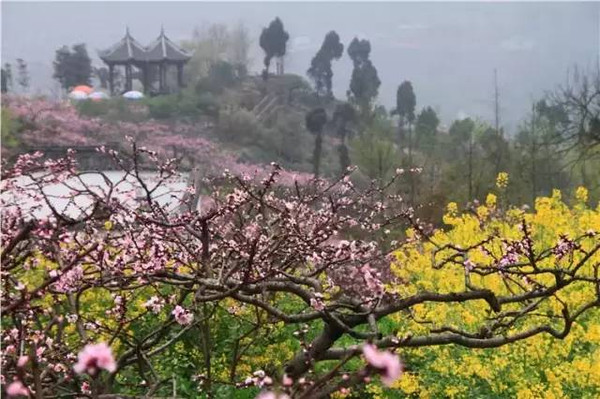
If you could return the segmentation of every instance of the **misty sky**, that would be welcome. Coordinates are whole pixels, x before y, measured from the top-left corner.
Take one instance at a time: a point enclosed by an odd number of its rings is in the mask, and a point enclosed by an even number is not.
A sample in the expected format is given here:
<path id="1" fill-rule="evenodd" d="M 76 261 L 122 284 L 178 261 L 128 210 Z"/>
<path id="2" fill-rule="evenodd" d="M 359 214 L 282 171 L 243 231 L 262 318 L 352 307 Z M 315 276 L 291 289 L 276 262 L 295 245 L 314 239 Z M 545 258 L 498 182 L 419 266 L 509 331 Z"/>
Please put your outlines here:
<path id="1" fill-rule="evenodd" d="M 252 33 L 254 70 L 259 71 L 262 54 L 257 42 L 261 29 L 278 15 L 291 35 L 286 71 L 304 75 L 325 34 L 332 29 L 337 31 L 346 45 L 356 36 L 369 39 L 372 47 L 372 59 L 382 81 L 378 100 L 389 108 L 394 105 L 397 85 L 407 79 L 412 81 L 417 95 L 417 108 L 430 105 L 439 111 L 445 124 L 457 117 L 471 116 L 493 121 L 493 70 L 497 67 L 501 108 L 501 122 L 511 131 L 530 109 L 530 100 L 566 81 L 567 70 L 576 64 L 585 68 L 594 68 L 600 57 L 600 3 L 309 3 L 269 2 L 265 3 L 135 2 L 2 2 L 2 63 L 21 57 L 31 65 L 32 87 L 45 92 L 56 85 L 51 82 L 53 53 L 59 46 L 85 42 L 96 65 L 100 65 L 96 52 L 111 45 L 122 37 L 127 25 L 135 38 L 146 45 L 159 34 L 161 23 L 172 40 L 178 41 L 189 37 L 195 26 L 216 22 L 233 25 L 242 20 Z M 351 72 L 351 60 L 345 55 L 334 66 L 334 90 L 338 97 L 345 97 Z"/>

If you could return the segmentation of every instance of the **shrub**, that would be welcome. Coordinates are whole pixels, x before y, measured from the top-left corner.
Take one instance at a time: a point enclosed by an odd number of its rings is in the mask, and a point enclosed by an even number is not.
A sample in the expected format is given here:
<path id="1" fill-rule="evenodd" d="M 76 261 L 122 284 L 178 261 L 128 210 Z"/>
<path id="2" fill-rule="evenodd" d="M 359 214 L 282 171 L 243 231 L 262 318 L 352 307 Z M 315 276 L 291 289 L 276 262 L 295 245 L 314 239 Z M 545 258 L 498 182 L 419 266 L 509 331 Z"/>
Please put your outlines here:
<path id="1" fill-rule="evenodd" d="M 233 87 L 239 79 L 238 72 L 233 65 L 225 61 L 217 61 L 211 65 L 207 76 L 201 79 L 196 86 L 196 92 L 200 94 L 207 92 L 218 94 L 222 93 L 225 88 Z"/>
<path id="2" fill-rule="evenodd" d="M 283 161 L 285 166 L 289 167 L 300 164 L 305 161 L 310 162 L 311 151 L 307 144 L 312 142 L 312 136 L 305 130 L 303 114 L 290 112 L 288 113 L 278 113 L 276 117 L 274 125 L 269 129 L 263 131 L 261 135 L 261 144 L 264 149 L 273 153 L 279 159 Z"/>
<path id="3" fill-rule="evenodd" d="M 218 128 L 218 135 L 229 141 L 234 141 L 238 143 L 252 143 L 256 138 L 260 129 L 259 124 L 252 112 L 238 108 L 233 108 L 226 110 L 221 110 L 219 113 Z"/>
<path id="4" fill-rule="evenodd" d="M 219 116 L 219 111 L 220 107 L 218 101 L 213 94 L 209 93 L 202 93 L 198 95 L 197 106 L 201 112 L 208 116 L 216 118 Z"/>
<path id="5" fill-rule="evenodd" d="M 147 99 L 145 102 L 148 106 L 150 116 L 156 119 L 167 119 L 179 117 L 183 117 L 196 118 L 204 114 L 213 117 L 217 117 L 219 107 L 214 96 L 210 93 L 197 94 L 192 90 L 185 90 L 179 93 L 168 95 L 162 95 Z"/>
<path id="6" fill-rule="evenodd" d="M 19 143 L 19 139 L 17 135 L 20 128 L 20 124 L 18 120 L 14 118 L 8 109 L 1 107 L 1 123 L 0 127 L 1 131 L 1 144 L 3 148 L 12 148 L 16 147 Z"/>
<path id="7" fill-rule="evenodd" d="M 121 97 L 114 97 L 109 99 L 98 101 L 87 100 L 83 101 L 75 102 L 74 105 L 79 115 L 91 118 L 103 118 L 112 121 L 135 122 L 139 122 L 147 119 L 146 107 L 144 102 L 132 102 Z"/>
<path id="8" fill-rule="evenodd" d="M 148 105 L 150 116 L 156 119 L 168 119 L 173 117 L 177 115 L 178 111 L 178 104 L 177 95 L 161 95 L 146 100 L 146 104 Z"/>
<path id="9" fill-rule="evenodd" d="M 95 101 L 90 100 L 86 100 L 74 103 L 80 115 L 88 117 L 94 117 L 105 116 L 108 114 L 111 107 L 111 104 L 109 100 Z"/>

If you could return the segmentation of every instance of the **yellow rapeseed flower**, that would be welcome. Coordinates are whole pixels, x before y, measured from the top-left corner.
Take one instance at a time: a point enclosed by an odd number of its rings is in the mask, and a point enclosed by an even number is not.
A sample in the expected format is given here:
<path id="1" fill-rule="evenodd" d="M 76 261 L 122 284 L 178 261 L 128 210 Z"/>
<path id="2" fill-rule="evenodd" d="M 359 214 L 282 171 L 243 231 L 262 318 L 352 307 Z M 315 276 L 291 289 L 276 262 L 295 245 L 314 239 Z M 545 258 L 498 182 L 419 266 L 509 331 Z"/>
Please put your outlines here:
<path id="1" fill-rule="evenodd" d="M 509 174 L 506 172 L 499 172 L 497 176 L 496 181 L 496 185 L 499 189 L 503 189 L 507 187 L 509 182 Z"/>
<path id="2" fill-rule="evenodd" d="M 486 198 L 485 204 L 486 202 L 487 207 L 492 208 L 494 208 L 495 207 L 497 203 L 497 198 L 495 194 L 489 193 Z"/>
<path id="3" fill-rule="evenodd" d="M 581 186 L 579 186 L 576 190 L 575 196 L 578 201 L 585 203 L 588 201 L 588 191 L 585 187 Z"/>

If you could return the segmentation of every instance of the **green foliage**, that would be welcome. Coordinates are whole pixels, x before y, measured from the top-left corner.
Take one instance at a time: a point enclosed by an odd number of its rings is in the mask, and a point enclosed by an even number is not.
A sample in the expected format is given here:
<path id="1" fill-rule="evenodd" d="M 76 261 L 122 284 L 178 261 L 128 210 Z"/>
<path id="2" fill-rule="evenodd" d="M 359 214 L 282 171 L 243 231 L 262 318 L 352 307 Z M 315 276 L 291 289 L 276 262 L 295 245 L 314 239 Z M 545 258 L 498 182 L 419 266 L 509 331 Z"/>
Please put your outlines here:
<path id="1" fill-rule="evenodd" d="M 309 98 L 302 97 L 301 105 L 309 106 L 316 105 L 315 97 L 310 87 L 310 85 L 305 79 L 300 76 L 291 74 L 282 75 L 271 77 L 268 81 L 264 82 L 256 83 L 259 89 L 266 93 L 278 95 L 285 99 L 290 100 L 290 97 L 296 98 L 302 93 L 310 93 Z"/>
<path id="2" fill-rule="evenodd" d="M 307 113 L 305 119 L 306 128 L 313 134 L 318 134 L 322 132 L 323 128 L 327 122 L 327 116 L 326 111 L 322 108 L 316 108 Z"/>
<path id="3" fill-rule="evenodd" d="M 370 60 L 368 60 L 364 63 L 354 68 L 352 73 L 350 87 L 351 98 L 360 106 L 364 109 L 367 109 L 378 94 L 378 89 L 381 83 L 376 69 L 372 64 Z"/>
<path id="4" fill-rule="evenodd" d="M 156 119 L 164 120 L 178 117 L 187 118 L 197 118 L 203 115 L 217 116 L 219 107 L 217 101 L 213 94 L 209 92 L 205 92 L 199 94 L 192 90 L 185 90 L 176 94 L 158 96 L 146 99 L 145 103 L 148 107 L 150 116 Z"/>
<path id="5" fill-rule="evenodd" d="M 402 124 L 407 123 L 412 124 L 415 118 L 416 97 L 414 93 L 412 85 L 410 81 L 405 81 L 397 88 L 396 103 L 396 109 L 391 114 L 396 114 L 400 117 Z"/>
<path id="6" fill-rule="evenodd" d="M 77 108 L 80 115 L 88 117 L 99 117 L 108 115 L 110 111 L 112 105 L 110 101 L 105 100 L 99 101 L 86 100 L 84 101 L 80 101 L 74 104 Z"/>
<path id="7" fill-rule="evenodd" d="M 264 50 L 265 54 L 264 62 L 266 75 L 268 76 L 268 72 L 271 60 L 275 57 L 283 57 L 286 53 L 286 46 L 289 39 L 289 34 L 285 30 L 282 21 L 277 17 L 270 23 L 268 27 L 263 29 L 259 39 L 260 47 Z M 284 71 L 278 71 L 279 75 Z"/>
<path id="8" fill-rule="evenodd" d="M 334 59 L 338 59 L 342 56 L 344 47 L 340 40 L 339 35 L 334 31 L 330 31 L 325 37 L 323 44 L 311 62 L 311 65 L 307 72 L 308 76 L 313 80 L 317 93 L 332 97 L 332 80 L 333 74 L 331 64 Z"/>
<path id="9" fill-rule="evenodd" d="M 59 81 L 63 89 L 68 90 L 73 87 L 82 84 L 89 85 L 92 71 L 91 61 L 84 43 L 74 45 L 70 50 L 66 45 L 57 50 L 54 63 L 54 78 Z"/>
<path id="10" fill-rule="evenodd" d="M 355 37 L 347 49 L 349 57 L 352 59 L 354 67 L 351 78 L 348 94 L 349 99 L 354 103 L 358 105 L 363 115 L 363 119 L 366 119 L 369 115 L 372 104 L 378 94 L 378 90 L 381 83 L 376 69 L 369 58 L 371 49 L 369 40 L 359 40 Z"/>
<path id="11" fill-rule="evenodd" d="M 323 128 L 327 122 L 327 116 L 326 111 L 322 108 L 316 108 L 306 114 L 305 121 L 306 128 L 315 136 L 315 144 L 312 161 L 313 163 L 313 172 L 316 177 L 319 177 L 322 148 L 323 134 Z"/>
<path id="12" fill-rule="evenodd" d="M 369 60 L 369 57 L 371 49 L 370 42 L 365 39 L 360 40 L 355 37 L 352 41 L 348 47 L 347 51 L 349 56 L 354 64 L 361 64 Z"/>
<path id="13" fill-rule="evenodd" d="M 19 58 L 16 60 L 17 64 L 17 82 L 21 88 L 22 91 L 25 92 L 28 90 L 30 83 L 30 77 L 28 67 L 24 59 Z"/>
<path id="14" fill-rule="evenodd" d="M 239 80 L 238 72 L 233 65 L 225 61 L 218 61 L 210 66 L 207 77 L 200 79 L 196 86 L 196 92 L 200 94 L 207 92 L 218 94 L 222 93 L 224 89 L 234 86 Z"/>
<path id="15" fill-rule="evenodd" d="M 80 115 L 87 117 L 94 118 L 98 117 L 110 121 L 139 122 L 147 119 L 148 117 L 147 113 L 137 107 L 137 104 L 132 103 L 121 97 L 112 98 L 98 101 L 90 100 L 79 101 L 74 104 Z"/>
<path id="16" fill-rule="evenodd" d="M 200 111 L 206 115 L 213 117 L 217 117 L 219 113 L 220 105 L 215 96 L 210 93 L 201 93 L 197 99 L 197 106 Z"/>
<path id="17" fill-rule="evenodd" d="M 19 145 L 20 139 L 19 141 L 18 135 L 21 125 L 18 120 L 13 117 L 8 109 L 1 107 L 1 123 L 0 127 L 1 131 L 1 139 L 2 147 L 9 148 L 13 148 Z"/>
<path id="18" fill-rule="evenodd" d="M 310 171 L 312 139 L 311 135 L 304 127 L 305 119 L 302 113 L 287 108 L 282 112 L 276 112 L 271 121 L 266 125 L 258 121 L 252 112 L 236 107 L 231 108 L 220 112 L 218 127 L 218 135 L 229 144 L 235 144 L 236 151 L 241 161 L 252 163 L 267 163 L 275 160 L 282 166 L 288 169 L 303 171 Z"/>
<path id="19" fill-rule="evenodd" d="M 426 107 L 421 111 L 417 117 L 415 128 L 416 138 L 416 147 L 430 152 L 434 150 L 437 133 L 437 129 L 440 122 L 436 112 L 430 107 Z"/>
<path id="20" fill-rule="evenodd" d="M 6 72 L 4 68 L 1 68 L 1 77 L 0 92 L 3 93 L 4 93 L 8 92 L 8 80 L 6 74 Z"/>
<path id="21" fill-rule="evenodd" d="M 2 70 L 2 93 L 10 92 L 13 88 L 13 79 L 12 66 L 10 63 L 6 62 L 3 67 Z"/>
<path id="22" fill-rule="evenodd" d="M 405 81 L 398 87 L 395 108 L 392 114 L 399 116 L 398 125 L 385 134 L 375 134 L 371 131 L 384 120 L 391 126 L 392 120 L 375 101 L 378 85 L 377 72 L 369 61 L 371 47 L 369 41 L 354 39 L 346 50 L 355 65 L 348 104 L 333 101 L 324 107 L 332 116 L 331 123 L 323 127 L 320 145 L 305 124 L 305 112 L 324 106 L 307 80 L 300 76 L 291 74 L 278 75 L 264 81 L 258 77 L 245 77 L 229 56 L 231 30 L 213 29 L 210 44 L 217 55 L 206 62 L 203 76 L 182 93 L 145 99 L 151 118 L 173 121 L 179 119 L 195 120 L 209 116 L 217 121 L 215 134 L 245 162 L 258 163 L 278 162 L 286 167 L 302 171 L 315 170 L 316 153 L 319 153 L 319 175 L 328 176 L 338 174 L 352 164 L 358 164 L 370 178 L 378 178 L 394 165 L 405 169 L 420 168 L 419 172 L 405 174 L 397 188 L 417 209 L 419 216 L 438 222 L 441 208 L 449 200 L 463 204 L 483 199 L 498 171 L 510 172 L 512 183 L 505 193 L 511 202 L 531 205 L 534 197 L 549 194 L 552 187 L 571 188 L 580 184 L 588 186 L 591 198 L 599 198 L 600 191 L 598 146 L 594 149 L 579 147 L 576 151 L 566 152 L 561 144 L 565 130 L 573 125 L 566 108 L 552 99 L 535 103 L 531 117 L 525 120 L 514 137 L 498 132 L 488 124 L 469 119 L 453 122 L 447 134 L 439 129 L 440 119 L 431 107 L 425 107 L 415 116 L 416 97 L 411 82 Z M 82 115 L 118 120 L 140 120 L 148 115 L 132 111 L 127 103 L 112 98 L 107 102 L 81 102 L 76 105 Z M 323 72 L 319 83 L 310 76 L 318 90 L 326 91 L 329 63 L 339 52 L 341 45 L 330 31 L 314 60 L 310 74 Z M 255 107 L 267 96 L 275 100 L 273 108 L 262 115 Z"/>
<path id="23" fill-rule="evenodd" d="M 471 118 L 466 118 L 466 119 L 454 121 L 449 130 L 449 134 L 453 144 L 456 146 L 461 146 L 467 144 L 472 138 L 473 132 L 475 128 L 475 123 Z"/>
<path id="24" fill-rule="evenodd" d="M 213 80 L 219 86 L 223 88 L 230 87 L 236 83 L 238 79 L 237 72 L 232 64 L 224 61 L 219 61 L 211 66 L 211 68 L 209 71 L 209 78 Z"/>
<path id="25" fill-rule="evenodd" d="M 351 165 L 350 152 L 345 141 L 351 134 L 350 125 L 356 123 L 356 117 L 357 117 L 355 109 L 348 103 L 337 104 L 334 110 L 332 123 L 334 127 L 336 135 L 340 138 L 341 142 L 337 149 L 339 160 L 339 171 L 342 175 Z"/>
<path id="26" fill-rule="evenodd" d="M 260 128 L 255 116 L 252 112 L 238 108 L 220 110 L 218 121 L 218 135 L 224 139 L 230 141 L 234 141 L 241 144 L 253 142 L 257 136 Z"/>
<path id="27" fill-rule="evenodd" d="M 532 200 L 541 193 L 548 193 L 555 187 L 565 187 L 568 183 L 568 176 L 561 163 L 562 155 L 557 153 L 554 143 L 559 142 L 559 127 L 562 123 L 563 114 L 559 108 L 549 107 L 544 100 L 534 105 L 530 120 L 523 123 L 515 139 L 514 145 L 513 158 L 518 166 L 511 174 L 520 176 L 520 180 L 526 184 L 518 188 L 526 199 Z"/>
<path id="28" fill-rule="evenodd" d="M 151 116 L 156 119 L 168 119 L 174 117 L 177 113 L 177 95 L 162 95 L 164 96 L 159 96 L 146 100 L 147 105 Z"/>
<path id="29" fill-rule="evenodd" d="M 183 42 L 182 46 L 193 54 L 192 57 L 185 67 L 185 76 L 190 86 L 194 86 L 198 81 L 207 76 L 212 65 L 221 61 L 225 61 L 232 65 L 238 77 L 245 77 L 250 63 L 249 53 L 251 41 L 247 27 L 241 23 L 233 27 L 229 27 L 223 24 L 213 24 L 195 29 L 191 39 Z"/>
<path id="30" fill-rule="evenodd" d="M 263 150 L 262 159 L 267 162 L 278 159 L 282 166 L 296 170 L 307 170 L 307 164 L 310 160 L 310 147 L 312 139 L 311 136 L 304 127 L 303 115 L 297 112 L 282 113 L 277 114 L 274 124 L 270 127 L 261 131 L 260 139 L 258 144 L 262 146 Z"/>
<path id="31" fill-rule="evenodd" d="M 359 167 L 360 171 L 371 179 L 377 179 L 382 180 L 389 176 L 399 163 L 399 153 L 393 141 L 394 128 L 390 120 L 379 117 L 374 119 L 363 133 L 351 141 L 352 151 L 352 158 L 355 164 Z"/>
<path id="32" fill-rule="evenodd" d="M 193 90 L 185 90 L 179 93 L 145 98 L 142 103 L 147 106 L 148 112 L 139 111 L 140 109 L 125 99 L 117 97 L 106 100 L 98 101 L 87 100 L 77 102 L 75 105 L 81 115 L 89 117 L 102 117 L 109 120 L 113 120 L 134 122 L 148 119 L 148 116 L 155 119 L 164 120 L 179 118 L 194 120 L 203 116 L 217 117 L 219 112 L 219 105 L 215 96 L 211 93 L 207 92 L 198 94 Z"/>

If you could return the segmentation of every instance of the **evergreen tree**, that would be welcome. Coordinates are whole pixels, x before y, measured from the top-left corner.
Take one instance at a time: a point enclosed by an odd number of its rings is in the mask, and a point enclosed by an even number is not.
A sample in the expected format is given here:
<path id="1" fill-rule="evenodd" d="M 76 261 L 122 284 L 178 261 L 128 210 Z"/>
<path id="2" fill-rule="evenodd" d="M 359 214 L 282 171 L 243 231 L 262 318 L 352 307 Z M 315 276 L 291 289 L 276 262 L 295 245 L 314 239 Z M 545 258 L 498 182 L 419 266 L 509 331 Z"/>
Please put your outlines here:
<path id="1" fill-rule="evenodd" d="M 438 128 L 440 121 L 434 109 L 428 106 L 421 111 L 417 117 L 415 129 L 416 137 L 416 146 L 423 151 L 431 153 L 434 147 Z"/>
<path id="2" fill-rule="evenodd" d="M 351 132 L 348 126 L 350 123 L 354 122 L 356 117 L 354 108 L 349 103 L 343 103 L 336 106 L 333 116 L 333 123 L 336 129 L 336 133 L 341 138 L 341 143 L 338 148 L 339 158 L 340 162 L 341 174 L 344 174 L 351 163 L 350 155 L 346 144 L 346 140 Z"/>
<path id="3" fill-rule="evenodd" d="M 459 168 L 458 177 L 459 181 L 452 182 L 454 184 L 460 184 L 466 176 L 467 184 L 467 200 L 471 201 L 474 195 L 473 186 L 474 172 L 475 144 L 474 140 L 475 122 L 469 118 L 454 121 L 449 130 L 450 147 L 447 153 L 447 160 L 450 164 L 457 163 Z M 466 168 L 462 165 L 466 164 Z"/>
<path id="4" fill-rule="evenodd" d="M 335 31 L 330 31 L 325 37 L 323 44 L 311 62 L 311 66 L 308 70 L 307 73 L 314 83 L 317 94 L 332 97 L 332 79 L 333 75 L 332 68 L 332 61 L 341 57 L 343 53 L 344 47 L 338 35 Z"/>
<path id="5" fill-rule="evenodd" d="M 396 101 L 396 109 L 392 111 L 392 114 L 397 114 L 399 117 L 399 131 L 402 132 L 406 127 L 414 122 L 415 118 L 416 97 L 412 85 L 410 81 L 405 81 L 397 88 Z"/>
<path id="6" fill-rule="evenodd" d="M 8 92 L 8 85 L 7 80 L 6 73 L 4 68 L 1 68 L 1 82 L 0 87 L 1 87 L 0 91 L 1 93 L 5 93 Z"/>
<path id="7" fill-rule="evenodd" d="M 348 47 L 347 52 L 353 62 L 353 69 L 348 96 L 351 102 L 359 106 L 364 118 L 370 113 L 372 102 L 377 97 L 379 87 L 381 83 L 376 69 L 372 64 L 369 58 L 371 48 L 369 40 L 359 40 L 355 37 Z"/>
<path id="8" fill-rule="evenodd" d="M 66 45 L 57 50 L 54 63 L 54 73 L 53 77 L 60 82 L 62 88 L 68 90 L 73 87 L 82 84 L 89 85 L 93 70 L 89 56 L 84 43 L 74 45 L 70 50 Z"/>
<path id="9" fill-rule="evenodd" d="M 263 72 L 263 78 L 268 78 L 269 69 L 272 58 L 278 58 L 279 62 L 277 66 L 277 74 L 283 74 L 283 58 L 286 53 L 286 46 L 289 39 L 289 35 L 285 30 L 282 22 L 277 16 L 270 24 L 267 28 L 263 28 L 259 41 L 260 47 L 264 50 L 265 54 L 264 62 L 265 68 Z"/>
<path id="10" fill-rule="evenodd" d="M 315 177 L 319 177 L 322 148 L 323 134 L 323 129 L 327 121 L 327 116 L 326 111 L 322 108 L 316 108 L 306 114 L 306 127 L 315 137 L 315 145 L 313 155 L 313 171 Z"/>
<path id="11" fill-rule="evenodd" d="M 4 73 L 5 83 L 6 92 L 11 91 L 13 88 L 13 79 L 12 66 L 11 64 L 7 62 L 2 69 Z"/>
<path id="12" fill-rule="evenodd" d="M 22 92 L 27 92 L 29 88 L 30 82 L 30 78 L 28 69 L 27 64 L 23 59 L 19 58 L 15 61 L 17 61 L 17 69 L 18 73 L 17 82 L 21 88 Z"/>
<path id="13" fill-rule="evenodd" d="M 361 172 L 371 179 L 376 179 L 381 182 L 387 179 L 392 171 L 398 166 L 399 158 L 399 154 L 397 148 L 393 142 L 394 128 L 389 118 L 384 118 L 378 115 L 369 124 L 363 133 L 352 141 L 353 158 Z"/>

